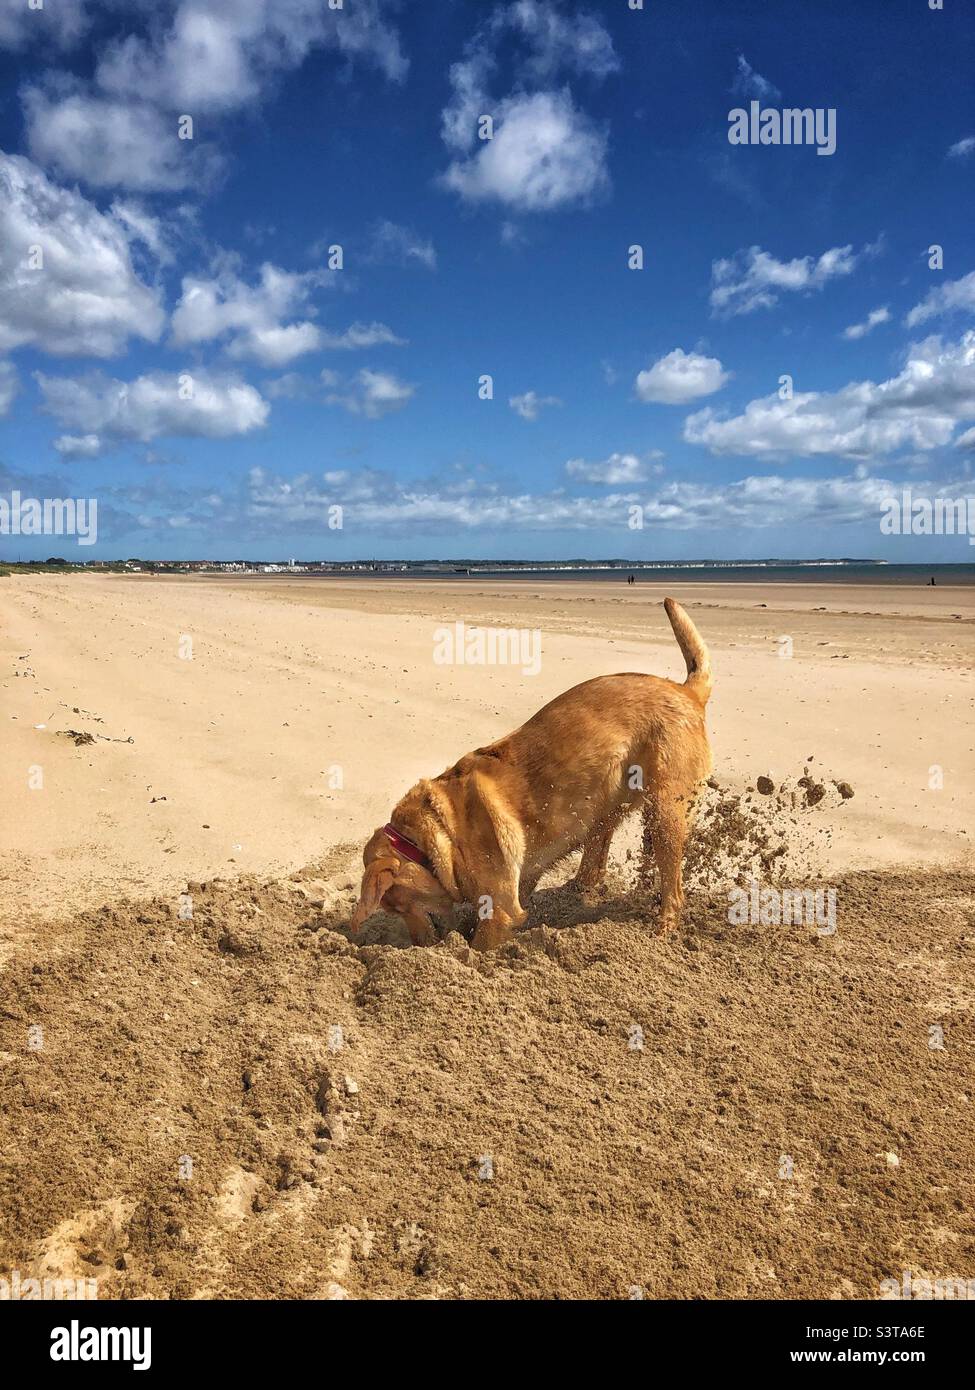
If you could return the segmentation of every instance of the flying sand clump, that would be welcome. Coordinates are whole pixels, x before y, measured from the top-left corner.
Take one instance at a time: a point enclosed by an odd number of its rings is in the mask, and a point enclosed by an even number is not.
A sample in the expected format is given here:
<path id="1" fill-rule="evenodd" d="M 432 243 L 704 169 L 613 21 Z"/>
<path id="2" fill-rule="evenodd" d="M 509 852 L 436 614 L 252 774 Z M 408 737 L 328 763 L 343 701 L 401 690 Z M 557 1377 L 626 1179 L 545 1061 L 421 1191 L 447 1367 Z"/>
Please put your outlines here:
<path id="1" fill-rule="evenodd" d="M 695 828 L 685 858 L 685 879 L 689 891 L 716 892 L 732 884 L 743 884 L 751 880 L 795 883 L 822 875 L 831 833 L 827 824 L 810 813 L 835 809 L 854 795 L 849 783 L 812 775 L 807 765 L 801 776 L 775 783 L 769 775 L 760 776 L 742 792 L 731 791 L 711 777 L 702 794 Z"/>

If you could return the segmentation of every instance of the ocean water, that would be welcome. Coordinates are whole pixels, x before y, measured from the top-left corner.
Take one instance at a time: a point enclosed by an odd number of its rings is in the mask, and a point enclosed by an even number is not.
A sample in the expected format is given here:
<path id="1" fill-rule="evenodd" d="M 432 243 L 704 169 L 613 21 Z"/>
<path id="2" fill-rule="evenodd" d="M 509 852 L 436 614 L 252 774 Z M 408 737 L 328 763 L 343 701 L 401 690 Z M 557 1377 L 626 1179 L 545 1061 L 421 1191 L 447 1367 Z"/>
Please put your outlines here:
<path id="1" fill-rule="evenodd" d="M 854 584 L 859 583 L 921 587 L 929 585 L 932 576 L 938 586 L 975 584 L 975 564 L 884 565 L 848 563 L 756 564 L 714 565 L 709 564 L 663 565 L 642 568 L 610 565 L 554 567 L 528 562 L 521 568 L 506 567 L 494 568 L 474 562 L 468 570 L 459 564 L 453 569 L 370 572 L 356 571 L 356 577 L 440 580 L 444 579 L 558 581 L 602 582 L 626 585 L 627 574 L 633 574 L 637 584 L 678 581 L 683 585 L 698 583 L 742 583 L 767 584 L 781 583 Z"/>

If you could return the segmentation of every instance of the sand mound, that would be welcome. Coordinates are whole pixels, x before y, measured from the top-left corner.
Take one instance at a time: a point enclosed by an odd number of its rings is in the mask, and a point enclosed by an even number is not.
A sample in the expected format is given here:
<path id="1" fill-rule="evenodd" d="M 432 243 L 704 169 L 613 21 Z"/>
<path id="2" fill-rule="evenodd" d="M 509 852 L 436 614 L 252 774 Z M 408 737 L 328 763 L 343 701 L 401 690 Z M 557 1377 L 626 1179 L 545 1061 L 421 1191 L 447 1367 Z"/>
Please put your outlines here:
<path id="1" fill-rule="evenodd" d="M 839 931 L 728 925 L 725 898 L 700 889 L 690 896 L 685 929 L 664 941 L 652 935 L 652 903 L 625 890 L 592 908 L 562 886 L 539 891 L 527 930 L 495 957 L 475 956 L 458 930 L 434 947 L 413 950 L 398 923 L 374 920 L 364 940 L 347 938 L 354 857 L 342 850 L 291 881 L 196 884 L 178 901 L 121 902 L 41 933 L 7 963 L 0 981 L 1 1268 L 97 1277 L 102 1297 L 506 1298 L 745 1297 L 877 1297 L 880 1280 L 903 1270 L 972 1268 L 975 1246 L 968 1197 L 975 1148 L 971 1070 L 975 976 L 975 876 L 858 874 L 838 882 Z"/>

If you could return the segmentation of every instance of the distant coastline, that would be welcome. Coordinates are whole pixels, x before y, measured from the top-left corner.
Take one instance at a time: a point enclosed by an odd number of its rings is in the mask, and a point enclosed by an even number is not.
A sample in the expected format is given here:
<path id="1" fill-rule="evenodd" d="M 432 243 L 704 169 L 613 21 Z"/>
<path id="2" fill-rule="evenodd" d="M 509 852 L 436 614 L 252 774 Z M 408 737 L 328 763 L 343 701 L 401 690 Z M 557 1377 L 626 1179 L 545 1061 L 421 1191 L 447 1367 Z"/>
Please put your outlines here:
<path id="1" fill-rule="evenodd" d="M 702 583 L 868 583 L 888 585 L 928 585 L 933 577 L 936 585 L 975 585 L 975 564 L 950 563 L 900 564 L 883 560 L 852 558 L 721 560 L 556 560 L 387 560 L 381 559 L 338 561 L 257 560 L 150 560 L 134 558 L 76 564 L 57 557 L 41 562 L 0 561 L 0 573 L 107 573 L 248 578 L 383 579 L 422 580 L 501 580 L 623 582 L 632 574 L 635 583 L 673 579 L 687 584 Z"/>
<path id="2" fill-rule="evenodd" d="M 24 565 L 100 570 L 113 568 L 175 571 L 222 570 L 237 572 L 376 572 L 496 573 L 507 571 L 569 571 L 769 568 L 784 567 L 887 566 L 886 560 L 850 558 L 787 559 L 769 558 L 743 560 L 696 559 L 692 560 L 640 560 L 621 558 L 598 560 L 579 557 L 566 560 L 514 560 L 462 558 L 437 560 L 353 559 L 340 561 L 281 559 L 163 559 L 159 560 L 136 558 L 74 562 L 58 556 L 43 562 L 23 561 Z M 21 561 L 4 560 L 0 563 L 16 567 Z"/>

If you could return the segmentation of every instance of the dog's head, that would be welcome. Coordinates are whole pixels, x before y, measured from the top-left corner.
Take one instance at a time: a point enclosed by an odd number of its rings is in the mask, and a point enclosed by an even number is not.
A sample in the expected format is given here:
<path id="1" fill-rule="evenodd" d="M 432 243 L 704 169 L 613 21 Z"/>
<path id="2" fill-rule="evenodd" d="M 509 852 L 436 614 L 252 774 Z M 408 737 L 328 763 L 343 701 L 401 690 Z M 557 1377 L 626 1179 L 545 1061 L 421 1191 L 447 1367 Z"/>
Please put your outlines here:
<path id="1" fill-rule="evenodd" d="M 352 929 L 357 929 L 378 909 L 402 917 L 415 944 L 434 941 L 431 915 L 449 913 L 453 902 L 433 874 L 427 868 L 399 855 L 382 829 L 377 829 L 363 851 L 364 870 L 359 901 L 352 918 Z"/>

